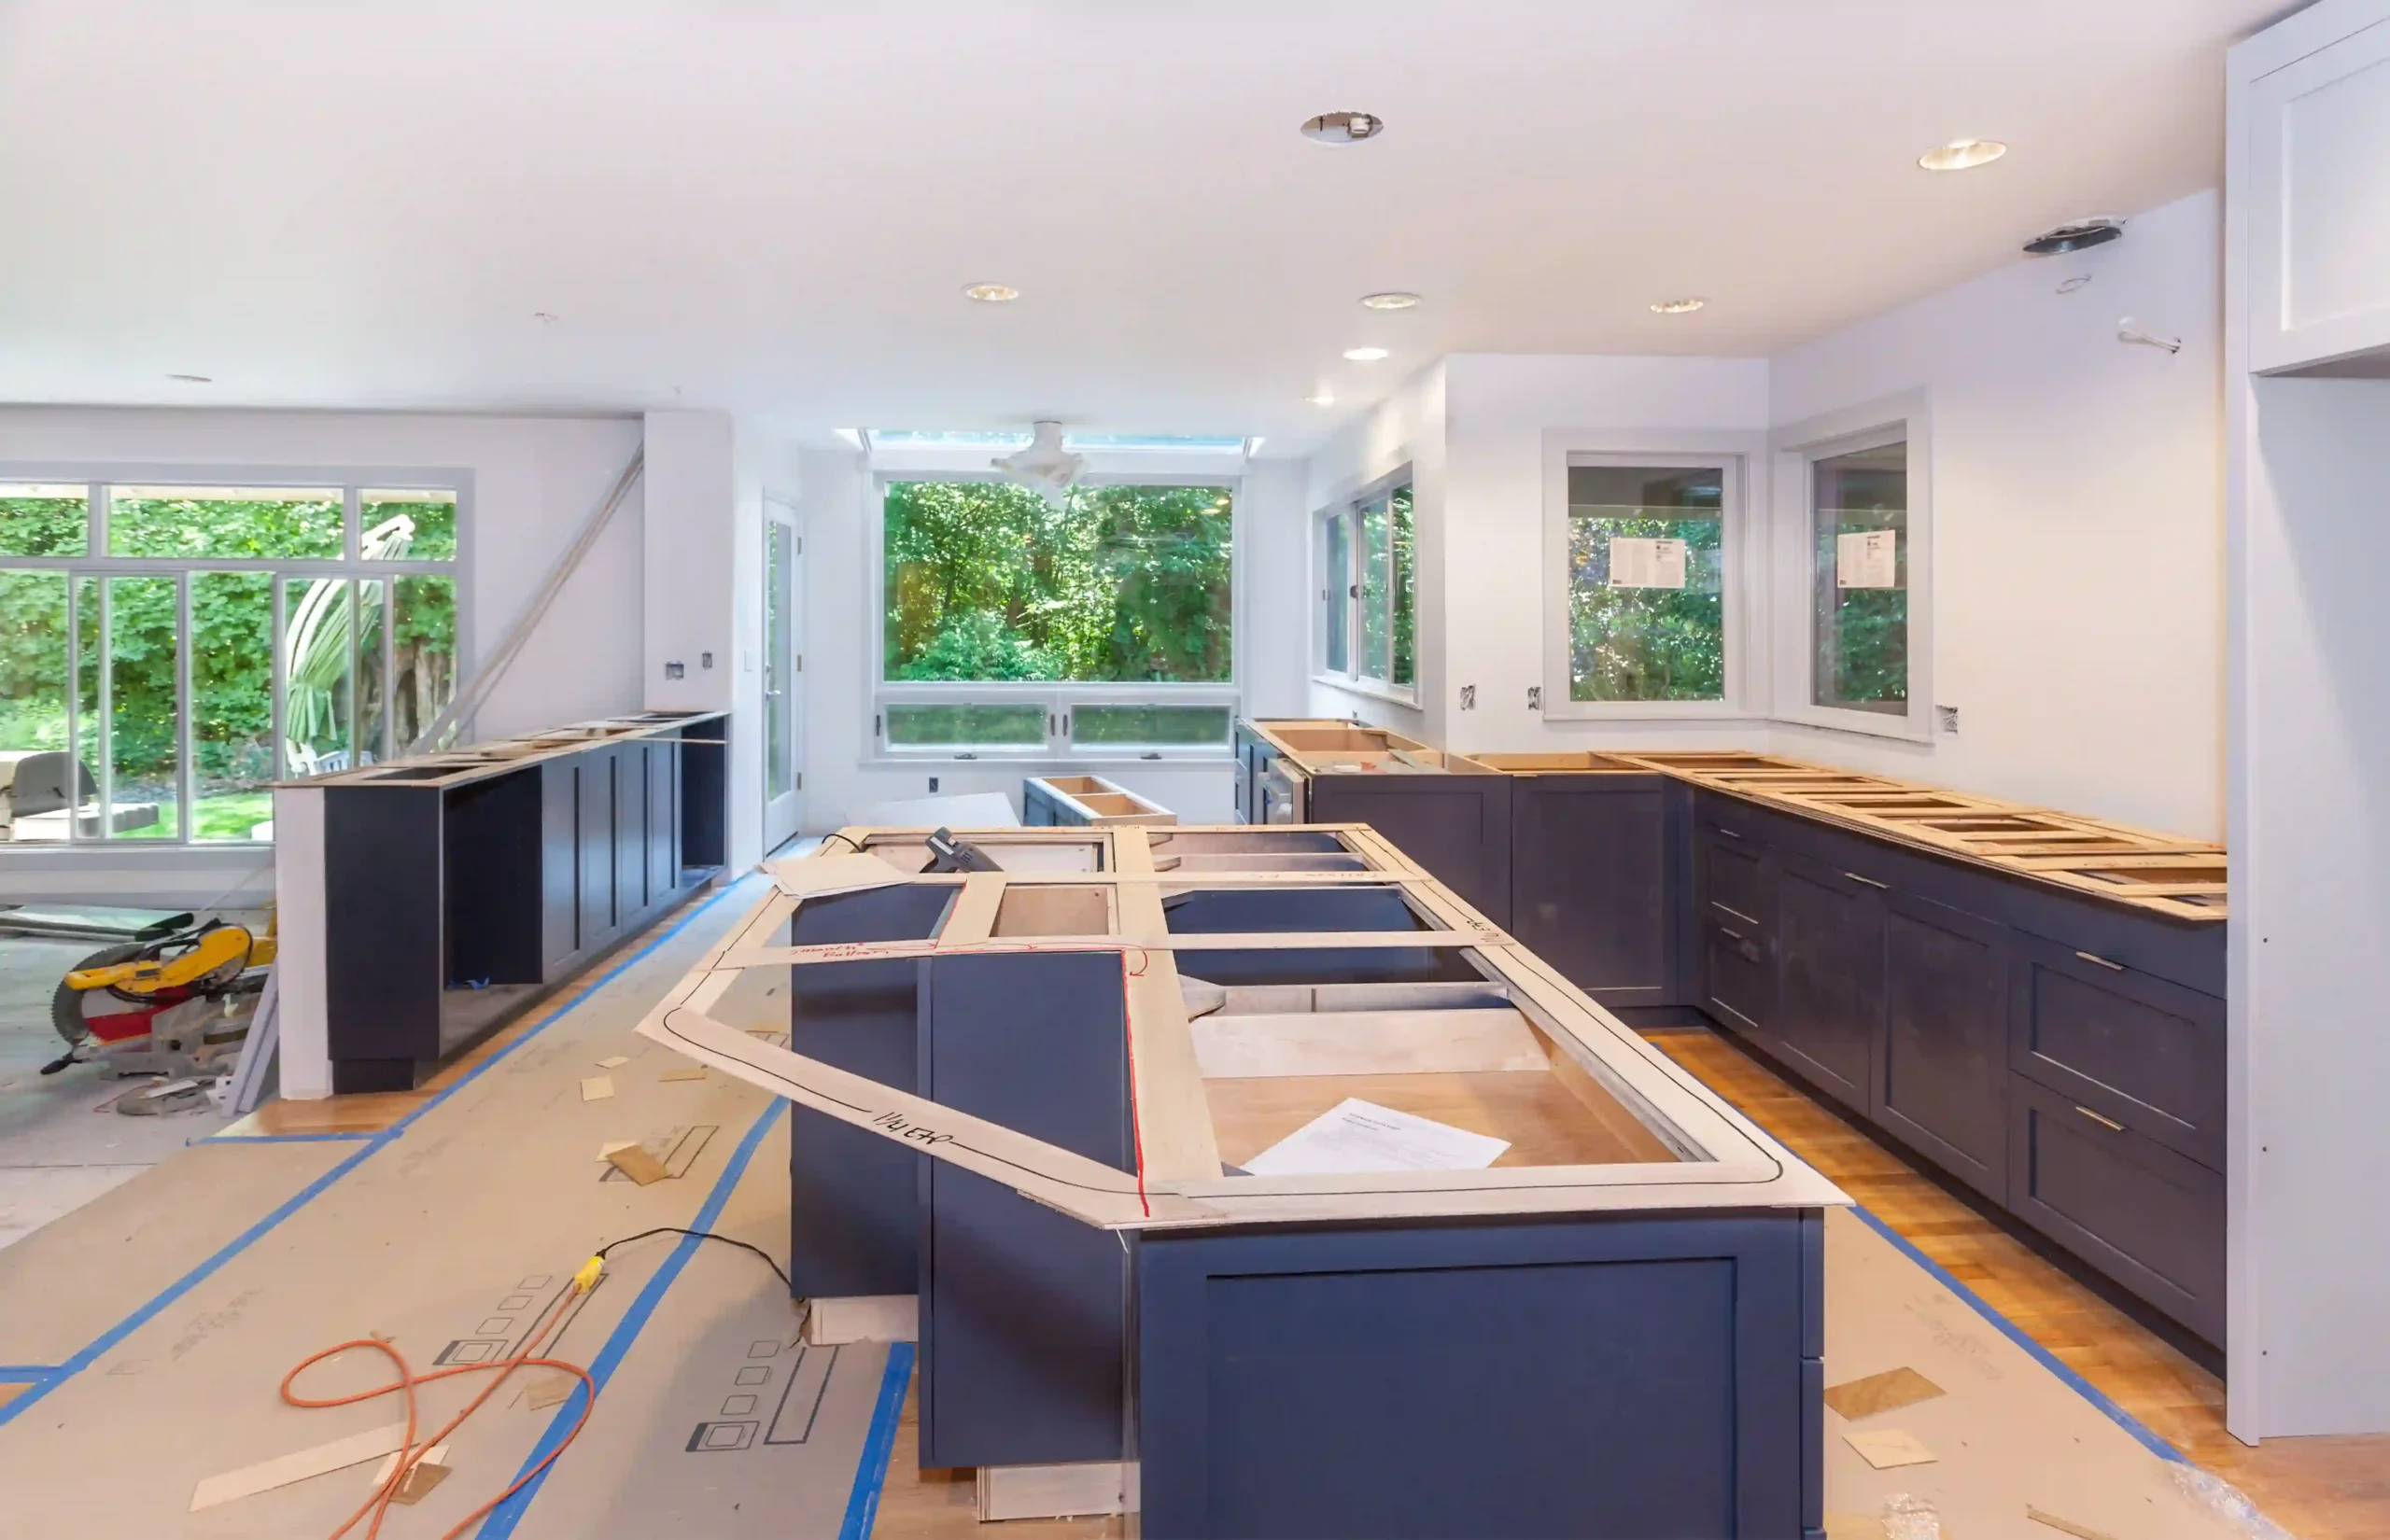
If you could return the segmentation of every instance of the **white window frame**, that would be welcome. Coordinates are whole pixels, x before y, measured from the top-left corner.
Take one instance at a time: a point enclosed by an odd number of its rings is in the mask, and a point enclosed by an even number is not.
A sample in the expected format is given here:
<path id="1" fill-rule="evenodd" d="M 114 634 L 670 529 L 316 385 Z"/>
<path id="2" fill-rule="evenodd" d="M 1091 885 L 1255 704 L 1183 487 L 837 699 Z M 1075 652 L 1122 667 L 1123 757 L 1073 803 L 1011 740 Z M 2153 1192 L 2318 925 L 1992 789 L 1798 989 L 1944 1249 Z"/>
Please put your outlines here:
<path id="1" fill-rule="evenodd" d="M 1424 640 L 1419 625 L 1419 596 L 1424 575 L 1419 562 L 1418 492 L 1413 464 L 1407 463 L 1316 511 L 1312 517 L 1310 558 L 1318 576 L 1310 628 L 1314 682 L 1416 708 L 1421 699 L 1418 677 L 1425 669 Z M 1401 684 L 1369 674 L 1364 669 L 1359 567 L 1363 555 L 1359 512 L 1381 498 L 1389 500 L 1389 539 L 1391 542 L 1391 497 L 1406 485 L 1413 491 L 1413 566 L 1411 597 L 1414 679 Z M 1335 671 L 1329 667 L 1328 602 L 1334 586 L 1347 590 L 1343 616 L 1346 668 Z M 1346 567 L 1341 574 L 1329 571 L 1328 531 L 1340 521 L 1346 525 Z M 1388 581 L 1389 674 L 1392 669 L 1393 604 L 1394 585 Z"/>
<path id="2" fill-rule="evenodd" d="M 863 609 L 868 666 L 864 684 L 865 766 L 968 762 L 1089 766 L 1230 762 L 1234 757 L 1233 722 L 1241 713 L 1246 622 L 1240 595 L 1248 592 L 1248 516 L 1244 455 L 1132 451 L 1090 455 L 1081 485 L 1220 486 L 1231 493 L 1230 679 L 1219 683 L 1018 681 L 897 681 L 885 679 L 885 497 L 892 482 L 1004 482 L 987 468 L 988 452 L 978 450 L 909 450 L 876 455 L 867 486 L 868 596 Z M 890 744 L 885 732 L 889 707 L 910 705 L 1039 706 L 1047 715 L 1045 741 L 1034 745 L 907 746 Z M 1071 722 L 1079 706 L 1215 707 L 1226 710 L 1230 726 L 1216 744 L 1073 746 Z"/>
<path id="3" fill-rule="evenodd" d="M 1930 471 L 1932 431 L 1929 398 L 1919 390 L 1864 403 L 1782 427 L 1770 437 L 1773 541 L 1776 551 L 1774 701 L 1771 715 L 1778 721 L 1867 735 L 1930 743 L 1933 736 L 1933 520 Z M 1813 467 L 1820 459 L 1895 442 L 1906 444 L 1907 503 L 1907 710 L 1904 713 L 1876 712 L 1821 706 L 1815 702 Z"/>
<path id="4" fill-rule="evenodd" d="M 1758 610 L 1764 587 L 1752 575 L 1762 569 L 1764 549 L 1751 513 L 1753 471 L 1764 463 L 1768 439 L 1760 432 L 1644 433 L 1552 429 L 1544 434 L 1544 671 L 1541 709 L 1547 721 L 1708 720 L 1753 718 L 1754 684 L 1764 673 L 1753 661 L 1756 640 L 1764 634 Z M 1572 466 L 1722 468 L 1722 612 L 1724 675 L 1722 698 L 1710 701 L 1579 701 L 1571 700 L 1568 471 Z"/>
<path id="5" fill-rule="evenodd" d="M 68 819 L 68 840 L 0 844 L 0 861 L 63 853 L 195 850 L 214 852 L 270 851 L 269 841 L 195 838 L 191 576 L 218 572 L 270 574 L 274 580 L 273 700 L 271 725 L 278 775 L 284 754 L 286 581 L 332 577 L 369 581 L 438 575 L 455 580 L 457 684 L 471 678 L 474 657 L 471 620 L 473 472 L 459 468 L 238 466 L 111 462 L 0 461 L 0 483 L 82 484 L 88 499 L 86 553 L 79 556 L 0 556 L 0 569 L 67 573 L 70 669 L 67 683 L 67 742 L 78 744 L 79 699 L 73 670 L 79 623 L 79 579 L 134 577 L 172 579 L 177 589 L 176 787 L 178 833 L 175 838 L 115 838 L 81 833 L 78 819 Z M 342 490 L 343 554 L 325 558 L 115 556 L 109 553 L 110 488 L 118 486 Z M 453 491 L 457 498 L 457 553 L 450 560 L 363 561 L 360 502 L 365 491 Z M 104 806 L 113 806 L 113 756 L 91 768 Z M 387 693 L 393 673 L 389 624 L 394 607 L 386 602 L 381 676 Z M 383 717 L 386 759 L 402 755 L 406 746 L 388 741 L 391 712 Z M 469 741 L 471 722 L 461 722 L 458 742 Z M 104 703 L 106 668 L 104 647 L 102 667 Z"/>

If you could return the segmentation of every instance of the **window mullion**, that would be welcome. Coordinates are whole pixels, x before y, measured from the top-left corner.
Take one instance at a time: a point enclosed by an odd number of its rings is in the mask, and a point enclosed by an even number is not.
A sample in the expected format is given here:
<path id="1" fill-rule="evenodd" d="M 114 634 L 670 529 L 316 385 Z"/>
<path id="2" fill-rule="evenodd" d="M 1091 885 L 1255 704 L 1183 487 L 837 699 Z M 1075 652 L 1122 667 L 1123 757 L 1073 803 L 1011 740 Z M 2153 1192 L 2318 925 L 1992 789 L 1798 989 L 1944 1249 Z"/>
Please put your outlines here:
<path id="1" fill-rule="evenodd" d="M 176 792 L 178 804 L 177 828 L 179 844 L 188 846 L 194 841 L 196 810 L 195 733 L 192 721 L 193 687 L 191 573 L 185 571 L 176 576 Z"/>
<path id="2" fill-rule="evenodd" d="M 113 784 L 114 734 L 113 705 L 113 579 L 100 578 L 95 582 L 101 607 L 94 652 L 94 666 L 97 676 L 96 703 L 99 719 L 95 739 L 99 763 L 97 776 L 99 803 L 96 833 L 103 840 L 113 839 L 114 788 Z M 68 777 L 79 796 L 79 773 Z"/>

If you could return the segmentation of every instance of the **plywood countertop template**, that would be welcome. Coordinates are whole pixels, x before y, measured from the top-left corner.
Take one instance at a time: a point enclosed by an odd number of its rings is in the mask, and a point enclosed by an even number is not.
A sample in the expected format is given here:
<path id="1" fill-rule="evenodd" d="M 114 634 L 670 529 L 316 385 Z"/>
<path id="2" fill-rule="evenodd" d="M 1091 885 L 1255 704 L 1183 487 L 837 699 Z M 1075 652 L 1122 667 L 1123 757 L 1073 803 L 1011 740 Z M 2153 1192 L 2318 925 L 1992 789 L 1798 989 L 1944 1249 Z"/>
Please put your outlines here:
<path id="1" fill-rule="evenodd" d="M 921 831 L 847 829 L 811 856 L 766 867 L 777 887 L 640 1024 L 642 1035 L 813 1110 L 977 1173 L 1093 1226 L 1125 1230 L 1483 1215 L 1815 1208 L 1847 1202 L 1842 1194 L 1362 825 L 1204 829 L 1004 830 L 967 834 L 1006 870 L 939 875 L 920 871 Z M 1137 1169 L 1125 1171 L 736 1031 L 707 1014 L 747 969 L 1033 953 L 1119 955 L 1138 1150 Z M 1224 1169 L 1350 1095 L 1374 1099 L 1511 1141 L 1515 1152 L 1490 1170 L 1263 1177 Z M 801 904 L 901 884 L 952 892 L 936 931 L 923 940 L 803 946 L 780 945 Z M 1301 901 L 1358 889 L 1405 928 L 1344 931 L 1179 929 L 1190 903 L 1230 914 L 1268 889 Z M 1439 959 L 1432 982 L 1212 984 L 1205 959 L 1275 952 Z M 1163 870 L 1158 853 L 1213 842 L 1258 861 L 1274 854 L 1344 851 L 1359 870 Z M 1483 1062 L 1456 1063 L 1444 1037 L 1483 1044 Z M 1435 1057 L 1403 1063 L 1403 1043 L 1439 1044 Z M 1436 1033 L 1438 1012 L 1466 1030 Z"/>
<path id="2" fill-rule="evenodd" d="M 719 721 L 727 714 L 720 711 L 663 712 L 657 711 L 590 721 L 425 755 L 392 760 L 357 768 L 277 782 L 276 787 L 316 789 L 364 786 L 444 789 L 511 772 L 548 760 L 602 746 L 673 735 L 693 725 Z"/>
<path id="3" fill-rule="evenodd" d="M 1453 754 L 1381 729 L 1334 721 L 1266 720 L 1245 723 L 1298 771 L 1309 776 L 1443 769 L 1457 774 L 1666 776 L 1709 791 L 2179 920 L 2213 922 L 2226 919 L 2226 852 L 2223 847 L 2061 811 L 1745 750 L 1624 751 L 1604 750 Z"/>

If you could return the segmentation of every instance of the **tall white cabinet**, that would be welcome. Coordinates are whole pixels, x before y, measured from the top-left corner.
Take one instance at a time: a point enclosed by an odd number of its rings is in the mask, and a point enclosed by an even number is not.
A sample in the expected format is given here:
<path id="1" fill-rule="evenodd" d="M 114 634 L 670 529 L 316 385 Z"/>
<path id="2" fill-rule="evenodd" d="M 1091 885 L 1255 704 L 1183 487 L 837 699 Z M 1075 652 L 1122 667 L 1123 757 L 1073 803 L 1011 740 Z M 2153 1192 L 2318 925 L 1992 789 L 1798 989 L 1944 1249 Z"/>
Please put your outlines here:
<path id="1" fill-rule="evenodd" d="M 2227 67 L 2228 825 L 2232 860 L 2229 1009 L 2231 1128 L 2228 1161 L 2229 1427 L 2240 1437 L 2390 1431 L 2390 0 L 2323 0 L 2236 47 Z"/>

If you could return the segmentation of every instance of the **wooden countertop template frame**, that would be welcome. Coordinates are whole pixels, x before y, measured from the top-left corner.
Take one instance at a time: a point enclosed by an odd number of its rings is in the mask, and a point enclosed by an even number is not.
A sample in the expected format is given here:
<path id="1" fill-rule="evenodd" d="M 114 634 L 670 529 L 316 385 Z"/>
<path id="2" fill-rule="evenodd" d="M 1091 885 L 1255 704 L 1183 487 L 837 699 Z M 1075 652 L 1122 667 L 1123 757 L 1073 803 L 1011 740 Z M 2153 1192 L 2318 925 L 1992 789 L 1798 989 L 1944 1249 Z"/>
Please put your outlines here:
<path id="1" fill-rule="evenodd" d="M 1282 825 L 1270 833 L 1331 834 L 1376 869 L 1357 872 L 1157 872 L 1153 846 L 1188 833 L 1256 834 L 1253 826 L 985 831 L 969 834 L 982 846 L 1099 844 L 1105 870 L 910 875 L 865 850 L 873 841 L 915 842 L 927 831 L 848 829 L 809 857 L 766 866 L 776 886 L 640 1023 L 641 1035 L 773 1093 L 981 1175 L 1092 1226 L 1119 1230 L 1518 1214 L 1814 1208 L 1848 1204 L 1847 1197 L 1363 825 Z M 1671 1162 L 1343 1176 L 1224 1176 L 1175 959 L 1183 951 L 1460 947 L 1561 1054 L 1680 1153 Z M 1138 1170 L 1128 1172 L 780 1047 L 708 1015 L 745 969 L 895 959 L 1040 952 L 1117 952 L 1121 958 Z M 1318 887 L 1351 884 L 1394 887 L 1430 929 L 1396 931 L 1171 934 L 1161 904 L 1165 894 L 1247 887 Z M 955 889 L 936 935 L 925 940 L 797 947 L 772 945 L 800 905 L 812 899 L 903 884 Z M 1007 890 L 1042 886 L 1104 889 L 1116 933 L 1000 938 L 990 934 Z"/>
<path id="2" fill-rule="evenodd" d="M 626 743 L 671 735 L 689 726 L 728 716 L 723 709 L 643 713 L 606 719 L 418 756 L 399 758 L 352 769 L 274 782 L 274 788 L 384 787 L 443 790 L 531 766 L 551 759 L 613 743 Z"/>
<path id="3" fill-rule="evenodd" d="M 1468 773 L 1663 775 L 1717 793 L 2096 898 L 2183 920 L 2217 923 L 2226 919 L 2226 851 L 2224 847 L 2057 810 L 1745 750 L 1581 751 L 1441 755 Z M 1332 721 L 1264 719 L 1246 724 L 1305 775 L 1354 773 L 1353 749 L 1328 750 L 1295 748 L 1281 732 L 1342 730 L 1386 739 L 1392 748 L 1416 755 L 1429 747 L 1384 730 Z"/>

